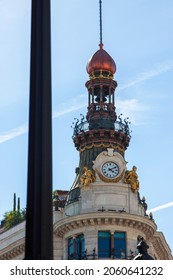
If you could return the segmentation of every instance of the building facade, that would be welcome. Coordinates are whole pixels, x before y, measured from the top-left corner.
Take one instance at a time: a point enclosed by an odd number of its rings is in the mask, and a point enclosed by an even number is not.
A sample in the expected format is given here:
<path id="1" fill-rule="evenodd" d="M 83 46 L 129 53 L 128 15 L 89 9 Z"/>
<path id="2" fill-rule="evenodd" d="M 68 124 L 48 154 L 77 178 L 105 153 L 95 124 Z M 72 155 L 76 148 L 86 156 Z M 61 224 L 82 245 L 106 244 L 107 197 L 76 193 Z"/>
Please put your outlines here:
<path id="1" fill-rule="evenodd" d="M 101 42 L 98 51 L 92 56 L 87 65 L 87 71 L 89 78 L 86 83 L 86 87 L 88 91 L 88 109 L 86 117 L 81 116 L 81 120 L 77 120 L 73 125 L 73 138 L 74 144 L 79 154 L 79 165 L 76 169 L 76 177 L 72 186 L 68 192 L 58 191 L 54 192 L 53 208 L 54 226 L 53 224 L 54 244 L 54 259 L 58 259 L 62 260 L 69 259 L 133 259 L 137 253 L 136 250 L 137 244 L 142 237 L 149 246 L 149 253 L 153 259 L 164 260 L 172 259 L 171 251 L 162 233 L 157 231 L 157 226 L 153 218 L 152 214 L 147 215 L 147 205 L 144 197 L 140 198 L 140 186 L 138 178 L 136 165 L 131 170 L 127 170 L 127 163 L 125 157 L 125 151 L 129 145 L 131 136 L 128 119 L 123 120 L 121 115 L 117 117 L 116 110 L 115 91 L 118 83 L 114 80 L 114 75 L 116 71 L 116 65 L 113 59 L 104 49 Z M 6 231 L 2 228 L 0 234 L 0 259 L 24 259 L 25 229 L 25 222 L 24 222 Z"/>

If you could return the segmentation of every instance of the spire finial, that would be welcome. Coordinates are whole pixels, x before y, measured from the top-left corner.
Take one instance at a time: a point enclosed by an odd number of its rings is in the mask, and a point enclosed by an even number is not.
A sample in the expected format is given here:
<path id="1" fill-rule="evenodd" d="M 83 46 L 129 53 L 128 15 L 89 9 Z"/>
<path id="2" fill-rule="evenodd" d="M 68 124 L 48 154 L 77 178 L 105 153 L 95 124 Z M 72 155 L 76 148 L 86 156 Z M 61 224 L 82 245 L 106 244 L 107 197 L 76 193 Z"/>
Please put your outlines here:
<path id="1" fill-rule="evenodd" d="M 102 33 L 102 0 L 99 0 L 99 4 L 100 14 L 100 45 L 99 43 L 100 48 L 103 48 Z"/>

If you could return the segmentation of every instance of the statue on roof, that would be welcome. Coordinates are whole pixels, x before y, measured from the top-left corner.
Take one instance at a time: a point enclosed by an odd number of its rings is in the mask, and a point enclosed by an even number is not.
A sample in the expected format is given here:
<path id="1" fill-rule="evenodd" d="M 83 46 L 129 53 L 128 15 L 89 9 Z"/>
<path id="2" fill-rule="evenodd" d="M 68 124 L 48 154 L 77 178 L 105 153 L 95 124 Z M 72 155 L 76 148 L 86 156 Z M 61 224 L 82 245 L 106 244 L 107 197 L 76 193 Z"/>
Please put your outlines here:
<path id="1" fill-rule="evenodd" d="M 139 188 L 139 183 L 138 176 L 136 172 L 137 168 L 138 167 L 134 166 L 133 167 L 131 171 L 126 171 L 124 179 L 124 182 L 131 185 L 131 189 L 133 192 L 137 192 Z"/>
<path id="2" fill-rule="evenodd" d="M 88 169 L 88 167 L 84 167 L 83 169 L 83 173 L 80 179 L 81 184 L 85 187 L 87 187 L 90 183 L 95 182 L 96 179 L 95 176 L 94 172 Z"/>

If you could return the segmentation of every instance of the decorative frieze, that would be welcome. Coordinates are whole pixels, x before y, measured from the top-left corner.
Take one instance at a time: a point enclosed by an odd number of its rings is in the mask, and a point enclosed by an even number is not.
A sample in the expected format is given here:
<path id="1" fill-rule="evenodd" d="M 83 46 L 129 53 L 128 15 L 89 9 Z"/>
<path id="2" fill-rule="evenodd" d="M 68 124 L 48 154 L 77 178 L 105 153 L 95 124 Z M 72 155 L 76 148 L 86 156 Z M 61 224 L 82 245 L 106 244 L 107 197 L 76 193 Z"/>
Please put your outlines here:
<path id="1" fill-rule="evenodd" d="M 23 239 L 18 242 L 15 242 L 18 244 L 13 244 L 13 246 L 11 246 L 11 245 L 7 247 L 3 250 L 1 252 L 0 256 L 0 260 L 10 260 L 15 259 L 21 255 L 24 254 L 25 248 L 24 239 Z"/>
<path id="2" fill-rule="evenodd" d="M 104 226 L 112 225 L 117 226 L 130 227 L 134 229 L 137 229 L 143 232 L 147 237 L 147 238 L 151 238 L 156 230 L 156 224 L 152 221 L 150 220 L 146 217 L 141 217 L 134 215 L 130 215 L 126 213 L 109 213 L 111 212 L 105 213 L 100 212 L 98 213 L 91 213 L 73 216 L 74 217 L 69 217 L 56 223 L 54 226 L 54 231 L 57 236 L 61 236 L 61 237 L 66 233 L 70 232 L 71 231 L 71 227 L 72 225 L 72 230 L 76 230 L 81 227 L 85 228 L 86 227 L 99 226 L 103 225 Z"/>
<path id="3" fill-rule="evenodd" d="M 157 255 L 158 257 L 159 255 L 159 259 L 166 260 L 171 260 L 173 259 L 170 248 L 165 239 L 163 234 L 160 232 L 155 232 L 154 236 L 151 239 L 152 244 L 155 251 Z"/>

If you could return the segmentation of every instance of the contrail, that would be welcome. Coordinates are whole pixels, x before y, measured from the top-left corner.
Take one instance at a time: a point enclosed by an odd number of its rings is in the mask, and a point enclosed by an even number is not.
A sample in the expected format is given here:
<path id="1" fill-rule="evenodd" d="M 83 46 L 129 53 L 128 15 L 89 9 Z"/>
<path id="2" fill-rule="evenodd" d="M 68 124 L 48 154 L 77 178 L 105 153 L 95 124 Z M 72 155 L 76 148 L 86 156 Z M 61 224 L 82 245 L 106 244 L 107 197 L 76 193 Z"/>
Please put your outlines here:
<path id="1" fill-rule="evenodd" d="M 85 104 L 79 104 L 81 105 L 72 106 L 69 108 L 65 110 L 59 111 L 55 111 L 53 114 L 53 119 L 57 118 L 61 116 L 77 110 L 85 107 L 87 105 Z"/>
<path id="2" fill-rule="evenodd" d="M 0 144 L 8 141 L 24 134 L 27 132 L 28 132 L 28 125 L 26 124 L 21 126 L 20 126 L 3 134 L 0 135 Z"/>
<path id="3" fill-rule="evenodd" d="M 169 203 L 166 203 L 166 204 L 150 209 L 151 210 L 147 210 L 147 214 L 151 212 L 155 212 L 169 207 L 173 206 L 173 201 Z"/>
<path id="4" fill-rule="evenodd" d="M 117 91 L 121 91 L 127 88 L 133 87 L 134 86 L 140 83 L 149 79 L 157 76 L 164 73 L 172 70 L 173 68 L 173 61 L 168 62 L 170 63 L 160 65 L 155 69 L 150 70 L 145 72 L 140 73 L 135 79 L 119 87 L 118 87 Z"/>
<path id="5" fill-rule="evenodd" d="M 128 83 L 123 85 L 118 88 L 118 91 L 121 91 L 127 88 L 133 87 L 134 86 L 153 77 L 157 76 L 161 74 L 169 71 L 173 69 L 173 61 L 172 61 L 169 63 L 161 65 L 157 68 L 149 71 L 140 73 L 136 78 Z M 28 124 L 24 124 L 24 125 L 18 127 L 14 129 L 0 135 L 0 144 L 6 142 L 24 134 L 28 132 Z M 68 109 L 66 109 L 54 112 L 52 117 L 54 119 L 61 116 L 77 110 L 85 107 L 87 105 L 83 103 L 80 104 L 71 106 L 70 105 Z M 82 97 L 83 96 L 79 96 L 78 98 Z"/>
<path id="6" fill-rule="evenodd" d="M 7 132 L 0 135 L 0 144 L 6 142 L 24 134 L 28 132 L 28 124 L 24 124 L 24 125 L 18 127 L 12 130 L 8 131 Z M 58 117 L 62 116 L 68 113 L 75 111 L 84 107 L 85 107 L 85 104 L 81 104 L 81 105 L 72 106 L 68 109 L 63 110 L 59 111 L 55 111 L 52 116 L 53 120 L 54 119 Z"/>

